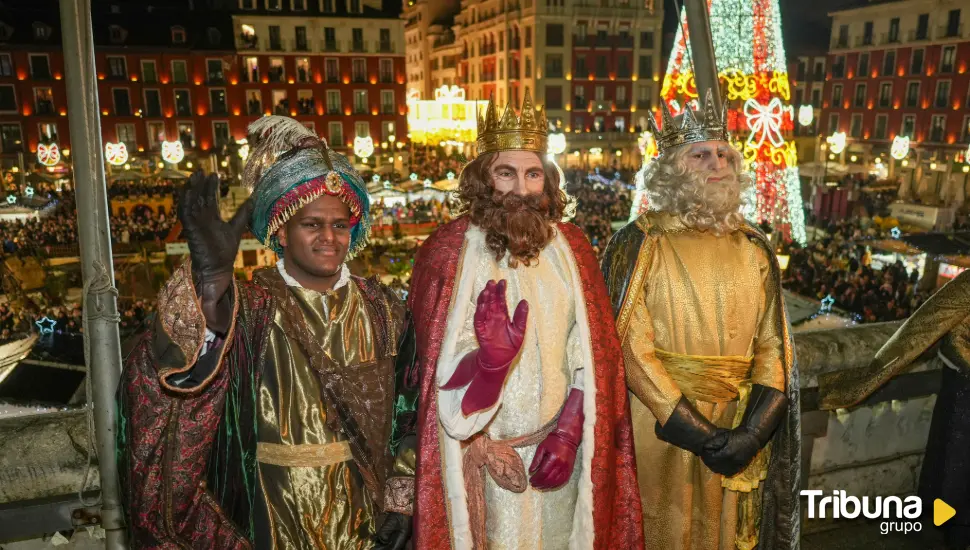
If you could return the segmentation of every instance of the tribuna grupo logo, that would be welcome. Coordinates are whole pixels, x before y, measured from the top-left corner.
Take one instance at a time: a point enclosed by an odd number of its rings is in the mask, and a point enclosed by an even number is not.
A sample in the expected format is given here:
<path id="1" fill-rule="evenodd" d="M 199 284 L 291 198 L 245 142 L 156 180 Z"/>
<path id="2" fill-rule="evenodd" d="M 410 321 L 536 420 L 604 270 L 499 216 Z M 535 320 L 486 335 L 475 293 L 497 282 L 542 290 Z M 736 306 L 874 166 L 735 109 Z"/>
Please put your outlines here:
<path id="1" fill-rule="evenodd" d="M 808 519 L 818 518 L 855 519 L 860 517 L 885 520 L 880 523 L 880 533 L 885 534 L 892 532 L 907 533 L 921 531 L 922 525 L 919 519 L 922 513 L 922 500 L 916 496 L 899 497 L 895 496 L 858 497 L 849 495 L 843 490 L 834 490 L 831 495 L 825 496 L 823 490 L 803 490 L 799 493 L 808 499 Z"/>

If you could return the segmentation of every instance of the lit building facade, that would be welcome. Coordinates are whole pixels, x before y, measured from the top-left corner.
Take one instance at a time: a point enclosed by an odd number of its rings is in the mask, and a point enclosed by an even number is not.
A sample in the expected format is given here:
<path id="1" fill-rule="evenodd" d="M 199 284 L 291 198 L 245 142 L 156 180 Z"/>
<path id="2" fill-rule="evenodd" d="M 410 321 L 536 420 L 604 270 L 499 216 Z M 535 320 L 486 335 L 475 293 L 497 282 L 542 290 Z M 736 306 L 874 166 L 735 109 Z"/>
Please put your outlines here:
<path id="1" fill-rule="evenodd" d="M 638 165 L 637 129 L 645 127 L 645 119 L 656 105 L 659 91 L 662 6 L 652 0 L 558 0 L 539 2 L 531 0 L 463 0 L 454 19 L 454 47 L 448 41 L 448 55 L 459 54 L 454 67 L 442 61 L 434 69 L 433 56 L 424 70 L 425 78 L 408 80 L 432 89 L 456 79 L 469 99 L 495 99 L 499 105 L 522 102 L 526 88 L 546 108 L 550 124 L 567 135 L 566 162 L 588 165 Z M 424 33 L 422 19 L 407 15 L 424 13 L 418 10 L 426 0 L 417 0 L 404 10 L 409 32 Z M 425 43 L 408 41 L 408 58 L 416 47 L 424 57 L 436 50 Z M 423 97 L 433 97 L 431 89 L 422 90 Z"/>
<path id="2" fill-rule="evenodd" d="M 970 75 L 966 71 L 970 55 L 970 36 L 963 20 L 970 12 L 970 0 L 908 0 L 834 12 L 830 47 L 826 64 L 827 79 L 824 87 L 820 130 L 826 137 L 838 132 L 846 133 L 848 145 L 843 155 L 857 156 L 865 164 L 876 155 L 885 157 L 895 136 L 908 136 L 914 155 L 903 165 L 912 170 L 939 161 L 940 171 L 962 156 L 970 141 Z"/>

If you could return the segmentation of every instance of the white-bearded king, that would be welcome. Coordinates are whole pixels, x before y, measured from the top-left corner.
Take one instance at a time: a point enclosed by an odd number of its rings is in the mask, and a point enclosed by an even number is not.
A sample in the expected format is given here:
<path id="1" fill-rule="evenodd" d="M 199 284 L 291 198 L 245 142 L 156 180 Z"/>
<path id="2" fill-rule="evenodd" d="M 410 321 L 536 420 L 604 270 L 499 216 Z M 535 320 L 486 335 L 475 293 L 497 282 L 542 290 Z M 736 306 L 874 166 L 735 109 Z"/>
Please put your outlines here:
<path id="1" fill-rule="evenodd" d="M 668 550 L 782 549 L 798 547 L 798 492 L 799 445 L 797 376 L 774 251 L 763 234 L 745 221 L 740 213 L 742 191 L 751 184 L 738 151 L 729 143 L 724 110 L 717 110 L 709 92 L 703 112 L 688 109 L 675 119 L 663 105 L 663 128 L 653 127 L 660 154 L 642 173 L 650 208 L 611 238 L 603 264 L 624 356 L 631 406 L 646 547 Z"/>

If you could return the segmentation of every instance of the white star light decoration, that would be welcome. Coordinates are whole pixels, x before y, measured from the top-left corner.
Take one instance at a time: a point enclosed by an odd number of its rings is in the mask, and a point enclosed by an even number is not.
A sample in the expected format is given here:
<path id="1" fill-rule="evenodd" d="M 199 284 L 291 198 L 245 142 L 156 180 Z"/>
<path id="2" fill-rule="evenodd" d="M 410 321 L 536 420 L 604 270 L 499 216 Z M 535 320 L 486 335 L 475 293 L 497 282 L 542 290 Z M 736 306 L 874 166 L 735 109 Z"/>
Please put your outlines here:
<path id="1" fill-rule="evenodd" d="M 782 118 L 785 110 L 779 98 L 775 97 L 768 104 L 764 105 L 753 99 L 746 100 L 743 111 L 746 117 L 746 122 L 751 131 L 747 141 L 747 145 L 759 148 L 767 138 L 775 148 L 781 147 L 785 141 L 781 131 Z"/>
<path id="2" fill-rule="evenodd" d="M 835 299 L 830 295 L 829 295 L 822 299 L 821 304 L 819 311 L 820 314 L 826 313 L 830 313 L 835 302 Z"/>
<path id="3" fill-rule="evenodd" d="M 29 198 L 33 197 L 35 192 L 33 188 L 34 187 L 29 186 L 25 188 L 25 195 Z"/>
<path id="4" fill-rule="evenodd" d="M 449 181 L 453 180 L 455 179 L 455 175 L 454 172 L 449 171 L 446 176 Z"/>
<path id="5" fill-rule="evenodd" d="M 378 174 L 374 174 L 371 179 L 372 179 L 372 182 L 376 183 L 380 183 L 380 177 Z"/>
<path id="6" fill-rule="evenodd" d="M 417 174 L 412 172 L 409 177 L 411 181 L 416 181 L 418 180 L 418 176 Z"/>
<path id="7" fill-rule="evenodd" d="M 57 323 L 56 320 L 49 319 L 46 315 L 43 318 L 35 322 L 39 329 L 41 335 L 48 334 L 53 334 L 55 328 Z"/>
<path id="8" fill-rule="evenodd" d="M 424 188 L 431 188 L 433 183 L 431 179 L 425 179 L 423 183 L 424 184 Z"/>
<path id="9" fill-rule="evenodd" d="M 6 200 L 7 204 L 15 204 L 17 200 L 16 196 L 11 194 L 6 197 Z"/>
<path id="10" fill-rule="evenodd" d="M 897 227 L 893 227 L 890 231 L 890 233 L 893 239 L 899 239 L 901 236 L 901 230 Z"/>

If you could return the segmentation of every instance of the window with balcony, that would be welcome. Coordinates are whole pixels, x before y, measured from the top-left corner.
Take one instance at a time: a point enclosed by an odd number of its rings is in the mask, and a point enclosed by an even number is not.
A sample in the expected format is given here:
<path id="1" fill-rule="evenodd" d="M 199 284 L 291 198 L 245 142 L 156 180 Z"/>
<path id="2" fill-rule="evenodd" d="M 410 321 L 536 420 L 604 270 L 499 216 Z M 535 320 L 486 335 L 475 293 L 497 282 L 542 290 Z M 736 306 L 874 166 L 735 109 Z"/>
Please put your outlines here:
<path id="1" fill-rule="evenodd" d="M 247 114 L 252 115 L 262 115 L 263 111 L 261 101 L 261 94 L 260 90 L 248 90 L 246 94 L 247 102 Z"/>
<path id="2" fill-rule="evenodd" d="M 8 77 L 13 76 L 12 60 L 10 54 L 0 54 L 0 77 Z"/>
<path id="3" fill-rule="evenodd" d="M 323 13 L 331 14 L 335 12 L 335 0 L 323 0 Z"/>
<path id="4" fill-rule="evenodd" d="M 914 38 L 916 40 L 926 40 L 928 37 L 929 15 L 928 13 L 918 15 L 917 27 L 915 31 Z"/>
<path id="5" fill-rule="evenodd" d="M 954 70 L 954 63 L 956 50 L 955 46 L 944 46 L 941 51 L 940 72 L 943 73 L 952 73 Z"/>
<path id="6" fill-rule="evenodd" d="M 292 0 L 292 7 L 293 11 L 307 11 L 307 0 Z"/>
<path id="7" fill-rule="evenodd" d="M 945 137 L 946 115 L 933 115 L 931 119 L 930 135 L 929 142 L 942 143 Z"/>
<path id="8" fill-rule="evenodd" d="M 127 88 L 113 88 L 112 92 L 114 111 L 115 116 L 131 116 L 132 112 L 129 91 Z"/>
<path id="9" fill-rule="evenodd" d="M 806 64 L 805 60 L 799 60 L 798 62 L 796 74 L 796 81 L 800 82 L 805 80 L 806 74 Z"/>
<path id="10" fill-rule="evenodd" d="M 327 83 L 339 83 L 339 60 L 334 58 L 327 58 L 325 61 L 325 77 Z"/>
<path id="11" fill-rule="evenodd" d="M 626 79 L 630 78 L 631 74 L 630 63 L 630 57 L 625 55 L 617 56 L 617 78 Z"/>
<path id="12" fill-rule="evenodd" d="M 394 90 L 381 90 L 381 114 L 390 115 L 395 114 L 395 105 Z"/>
<path id="13" fill-rule="evenodd" d="M 912 50 L 910 66 L 910 74 L 921 74 L 923 70 L 924 56 L 925 50 L 921 49 Z"/>
<path id="14" fill-rule="evenodd" d="M 525 72 L 524 74 L 525 78 L 532 78 L 532 61 L 530 57 L 526 55 L 525 60 Z"/>
<path id="15" fill-rule="evenodd" d="M 605 100 L 605 86 L 596 86 L 594 89 L 594 100 L 597 102 L 601 102 Z"/>
<path id="16" fill-rule="evenodd" d="M 362 13 L 362 9 L 360 0 L 349 0 L 349 13 L 353 14 Z"/>
<path id="17" fill-rule="evenodd" d="M 245 82 L 258 83 L 260 80 L 258 57 L 245 57 L 243 61 L 241 69 L 242 75 L 242 80 Z"/>
<path id="18" fill-rule="evenodd" d="M 147 122 L 146 125 L 149 150 L 156 151 L 160 149 L 162 142 L 166 141 L 165 125 L 164 122 Z"/>
<path id="19" fill-rule="evenodd" d="M 864 78 L 868 78 L 869 68 L 869 61 L 870 57 L 868 52 L 864 52 L 859 54 L 857 69 L 857 73 L 860 77 Z"/>
<path id="20" fill-rule="evenodd" d="M 266 0 L 266 9 L 269 10 L 277 11 L 281 10 L 282 6 L 282 0 Z"/>
<path id="21" fill-rule="evenodd" d="M 175 107 L 177 116 L 192 116 L 189 90 L 185 89 L 178 89 L 174 91 Z"/>
<path id="22" fill-rule="evenodd" d="M 850 121 L 850 137 L 858 139 L 862 137 L 862 130 L 863 114 L 852 114 Z"/>
<path id="23" fill-rule="evenodd" d="M 268 78 L 270 82 L 279 83 L 285 81 L 285 60 L 281 57 L 274 57 L 269 60 L 270 61 L 268 73 Z"/>
<path id="24" fill-rule="evenodd" d="M 127 79 L 127 74 L 126 59 L 123 57 L 110 56 L 106 58 L 108 65 L 108 78 L 115 80 L 123 80 Z"/>
<path id="25" fill-rule="evenodd" d="M 627 96 L 627 90 L 626 86 L 621 85 L 616 88 L 616 95 L 615 100 L 617 108 L 621 109 L 625 109 L 629 108 L 629 104 Z"/>
<path id="26" fill-rule="evenodd" d="M 370 126 L 369 122 L 364 121 L 360 121 L 355 123 L 355 137 L 365 138 L 370 136 Z"/>
<path id="27" fill-rule="evenodd" d="M 564 45 L 564 26 L 561 24 L 546 24 L 546 46 L 553 47 L 560 47 Z"/>
<path id="28" fill-rule="evenodd" d="M 331 51 L 329 52 L 337 51 L 337 45 L 335 28 L 331 27 L 324 27 L 324 42 L 323 47 L 324 51 Z"/>
<path id="29" fill-rule="evenodd" d="M 838 33 L 838 38 L 837 47 L 843 48 L 848 47 L 849 29 L 849 25 L 840 25 Z"/>
<path id="30" fill-rule="evenodd" d="M 272 106 L 274 114 L 284 116 L 291 116 L 287 90 L 272 90 Z"/>
<path id="31" fill-rule="evenodd" d="M 887 139 L 887 134 L 888 116 L 884 114 L 880 114 L 876 116 L 875 123 L 874 138 L 878 140 L 883 140 Z"/>
<path id="32" fill-rule="evenodd" d="M 654 46 L 654 34 L 652 31 L 640 32 L 640 48 L 648 49 L 652 49 Z"/>
<path id="33" fill-rule="evenodd" d="M 524 37 L 525 47 L 528 48 L 532 47 L 532 30 L 531 26 L 526 26 L 523 31 Z"/>
<path id="34" fill-rule="evenodd" d="M 213 140 L 215 148 L 221 148 L 230 145 L 232 142 L 230 134 L 229 123 L 225 121 L 217 121 L 213 123 Z"/>
<path id="35" fill-rule="evenodd" d="M 890 20 L 889 26 L 889 30 L 887 38 L 887 43 L 895 43 L 899 42 L 900 17 L 895 17 Z"/>
<path id="36" fill-rule="evenodd" d="M 937 82 L 934 104 L 935 108 L 946 108 L 950 102 L 950 96 L 951 82 L 948 80 L 942 80 Z"/>
<path id="37" fill-rule="evenodd" d="M 546 54 L 545 75 L 546 78 L 563 78 L 563 58 L 561 54 Z"/>
<path id="38" fill-rule="evenodd" d="M 7 153 L 23 151 L 23 144 L 20 123 L 4 123 L 0 125 L 0 151 Z"/>
<path id="39" fill-rule="evenodd" d="M 825 78 L 824 71 L 824 60 L 817 60 L 814 65 L 813 76 L 813 81 L 821 81 Z"/>
<path id="40" fill-rule="evenodd" d="M 354 58 L 352 61 L 352 81 L 355 83 L 363 83 L 367 81 L 366 59 L 362 58 Z"/>
<path id="41" fill-rule="evenodd" d="M 379 63 L 379 67 L 380 83 L 393 83 L 393 59 L 380 59 Z M 433 61 L 438 62 L 437 58 Z"/>
<path id="42" fill-rule="evenodd" d="M 295 29 L 295 50 L 300 51 L 309 51 L 309 43 L 307 37 L 307 30 L 305 26 L 296 26 Z"/>
<path id="43" fill-rule="evenodd" d="M 835 57 L 832 67 L 832 78 L 844 78 L 845 74 L 845 55 L 840 55 Z"/>
<path id="44" fill-rule="evenodd" d="M 945 37 L 958 37 L 962 35 L 960 21 L 961 9 L 954 9 L 948 11 L 948 16 Z"/>
<path id="45" fill-rule="evenodd" d="M 187 62 L 184 60 L 172 60 L 172 83 L 188 83 L 188 77 Z"/>
<path id="46" fill-rule="evenodd" d="M 310 82 L 310 78 L 311 74 L 310 69 L 310 63 L 309 58 L 303 57 L 305 58 L 296 58 L 296 72 L 297 82 L 306 83 Z"/>
<path id="47" fill-rule="evenodd" d="M 861 108 L 865 107 L 866 91 L 866 84 L 857 84 L 855 89 L 855 93 L 853 106 L 856 108 Z"/>
<path id="48" fill-rule="evenodd" d="M 390 142 L 397 139 L 396 125 L 394 121 L 381 121 L 381 138 L 382 142 Z"/>
<path id="49" fill-rule="evenodd" d="M 607 57 L 602 55 L 596 57 L 596 65 L 595 74 L 597 78 L 608 78 L 609 74 L 607 64 Z"/>
<path id="50" fill-rule="evenodd" d="M 121 124 L 116 124 L 116 129 L 117 141 L 125 144 L 126 148 L 130 151 L 137 151 L 137 143 L 135 129 L 135 125 L 130 123 L 123 123 Z"/>
<path id="51" fill-rule="evenodd" d="M 316 113 L 315 99 L 314 99 L 312 90 L 304 89 L 306 90 L 298 90 L 297 95 L 297 113 L 300 115 L 312 115 Z"/>
<path id="52" fill-rule="evenodd" d="M 911 139 L 911 140 L 915 139 L 916 129 L 916 115 L 904 115 L 902 121 L 901 126 L 900 135 L 905 136 Z"/>
<path id="53" fill-rule="evenodd" d="M 145 107 L 145 117 L 161 117 L 162 115 L 160 91 L 157 89 L 144 89 Z"/>
<path id="54" fill-rule="evenodd" d="M 574 94 L 573 109 L 577 109 L 586 110 L 588 105 L 585 95 L 585 90 L 584 86 L 574 86 L 573 92 Z"/>
<path id="55" fill-rule="evenodd" d="M 819 86 L 813 88 L 811 95 L 811 103 L 814 109 L 821 108 L 822 104 L 821 98 L 822 94 L 822 88 Z"/>
<path id="56" fill-rule="evenodd" d="M 920 82 L 917 81 L 909 82 L 907 87 L 906 102 L 906 107 L 918 107 L 919 103 L 920 86 Z"/>
<path id="57" fill-rule="evenodd" d="M 328 123 L 328 139 L 330 147 L 342 147 L 344 144 L 342 122 L 331 122 Z"/>
<path id="58" fill-rule="evenodd" d="M 225 89 L 221 88 L 211 88 L 209 91 L 210 113 L 214 115 L 224 115 L 228 114 L 226 95 Z"/>
<path id="59" fill-rule="evenodd" d="M 639 63 L 638 72 L 639 78 L 649 79 L 653 77 L 653 59 L 652 55 L 640 55 L 639 58 Z"/>
<path id="60" fill-rule="evenodd" d="M 352 28 L 352 51 L 357 52 L 364 52 L 365 50 L 363 32 L 363 28 Z"/>
<path id="61" fill-rule="evenodd" d="M 146 83 L 152 84 L 157 82 L 157 75 L 156 64 L 154 60 L 141 60 L 140 64 L 141 66 L 141 77 L 143 82 Z"/>
<path id="62" fill-rule="evenodd" d="M 838 113 L 830 113 L 828 120 L 828 133 L 834 133 L 839 131 L 839 125 L 840 121 Z"/>
<path id="63" fill-rule="evenodd" d="M 832 107 L 837 109 L 842 108 L 843 96 L 843 84 L 834 84 L 832 90 Z"/>
<path id="64" fill-rule="evenodd" d="M 177 132 L 184 149 L 191 149 L 195 147 L 194 130 L 194 123 L 190 122 L 177 122 Z"/>
<path id="65" fill-rule="evenodd" d="M 269 49 L 271 50 L 278 51 L 282 50 L 281 28 L 277 25 L 270 25 L 269 28 Z"/>
<path id="66" fill-rule="evenodd" d="M 961 128 L 961 143 L 966 144 L 970 143 L 970 116 L 965 116 Z"/>
<path id="67" fill-rule="evenodd" d="M 55 114 L 53 101 L 52 88 L 48 87 L 43 87 L 39 88 L 34 88 L 34 101 L 35 115 L 51 116 Z"/>
<path id="68" fill-rule="evenodd" d="M 207 68 L 206 79 L 207 83 L 212 84 L 221 84 L 225 83 L 224 64 L 221 59 L 206 59 L 206 70 Z"/>
<path id="69" fill-rule="evenodd" d="M 326 110 L 328 115 L 338 115 L 342 114 L 341 103 L 341 96 L 339 90 L 328 90 L 326 93 Z"/>
<path id="70" fill-rule="evenodd" d="M 893 76 L 895 71 L 896 52 L 894 50 L 890 51 L 886 51 L 884 55 L 882 70 L 881 76 Z"/>
<path id="71" fill-rule="evenodd" d="M 30 54 L 28 58 L 30 69 L 30 74 L 33 79 L 51 79 L 51 74 L 48 55 L 44 54 Z"/>
<path id="72" fill-rule="evenodd" d="M 367 90 L 354 90 L 354 99 L 353 106 L 354 114 L 360 115 L 363 114 L 368 114 L 368 105 Z"/>
<path id="73" fill-rule="evenodd" d="M 392 52 L 393 50 L 391 42 L 391 34 L 390 29 L 382 28 L 379 32 L 379 51 L 385 53 Z"/>
<path id="74" fill-rule="evenodd" d="M 879 106 L 882 108 L 887 108 L 891 106 L 892 96 L 892 83 L 885 82 L 880 85 Z"/>
<path id="75" fill-rule="evenodd" d="M 864 23 L 863 32 L 862 45 L 867 46 L 873 44 L 873 21 L 868 21 Z"/>

